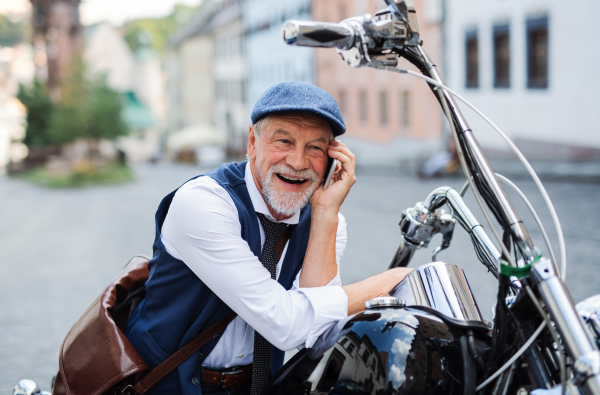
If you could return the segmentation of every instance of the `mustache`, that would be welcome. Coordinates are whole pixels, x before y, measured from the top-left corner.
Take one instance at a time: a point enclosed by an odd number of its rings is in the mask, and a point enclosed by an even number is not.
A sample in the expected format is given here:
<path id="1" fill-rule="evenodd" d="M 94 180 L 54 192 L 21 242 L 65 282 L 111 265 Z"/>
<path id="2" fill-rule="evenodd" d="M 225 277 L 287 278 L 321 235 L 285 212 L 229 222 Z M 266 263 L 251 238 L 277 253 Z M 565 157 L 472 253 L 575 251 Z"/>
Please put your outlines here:
<path id="1" fill-rule="evenodd" d="M 283 163 L 279 163 L 272 166 L 269 170 L 269 176 L 276 173 L 293 176 L 298 178 L 302 178 L 307 179 L 313 181 L 318 181 L 319 177 L 316 171 L 310 169 L 296 170 L 291 167 Z"/>

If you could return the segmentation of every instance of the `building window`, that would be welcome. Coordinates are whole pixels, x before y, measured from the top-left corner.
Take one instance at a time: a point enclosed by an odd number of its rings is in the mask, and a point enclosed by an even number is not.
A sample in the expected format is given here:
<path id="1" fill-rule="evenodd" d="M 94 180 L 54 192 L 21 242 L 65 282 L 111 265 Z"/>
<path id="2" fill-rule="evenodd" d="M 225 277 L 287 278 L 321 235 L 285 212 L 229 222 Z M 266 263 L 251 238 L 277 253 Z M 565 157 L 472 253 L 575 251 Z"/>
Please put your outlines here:
<path id="1" fill-rule="evenodd" d="M 400 93 L 400 123 L 402 127 L 406 128 L 410 126 L 410 91 L 404 91 Z"/>
<path id="2" fill-rule="evenodd" d="M 363 354 L 362 357 L 363 362 L 367 365 L 370 354 L 368 350 L 366 349 L 365 349 Z"/>
<path id="3" fill-rule="evenodd" d="M 366 123 L 368 119 L 367 96 L 366 91 L 360 91 L 359 94 L 359 118 L 362 123 Z"/>
<path id="4" fill-rule="evenodd" d="M 493 30 L 493 40 L 494 72 L 494 87 L 499 88 L 506 88 L 510 86 L 510 44 L 509 25 L 502 25 L 500 26 L 495 26 Z"/>
<path id="5" fill-rule="evenodd" d="M 344 116 L 347 112 L 347 95 L 345 90 L 340 90 L 339 95 L 339 105 L 340 111 Z"/>
<path id="6" fill-rule="evenodd" d="M 548 88 L 548 17 L 543 18 L 527 20 L 527 84 L 528 88 Z"/>
<path id="7" fill-rule="evenodd" d="M 381 90 L 380 95 L 380 121 L 381 125 L 386 125 L 388 121 L 388 107 L 387 92 Z"/>
<path id="8" fill-rule="evenodd" d="M 356 346 L 352 343 L 350 343 L 347 348 L 347 352 L 352 356 L 352 352 L 354 351 L 355 347 Z"/>
<path id="9" fill-rule="evenodd" d="M 479 87 L 478 46 L 478 35 L 476 30 L 473 30 L 466 33 L 465 50 L 466 88 L 477 88 Z"/>

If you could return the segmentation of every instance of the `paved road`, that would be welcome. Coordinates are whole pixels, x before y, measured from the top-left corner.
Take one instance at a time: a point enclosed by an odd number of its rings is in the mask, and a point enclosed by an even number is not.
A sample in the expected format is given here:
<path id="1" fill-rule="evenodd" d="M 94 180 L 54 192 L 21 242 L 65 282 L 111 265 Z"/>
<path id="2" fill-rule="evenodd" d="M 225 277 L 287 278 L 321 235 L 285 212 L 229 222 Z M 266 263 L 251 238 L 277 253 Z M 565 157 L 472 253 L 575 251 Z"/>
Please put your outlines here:
<path id="1" fill-rule="evenodd" d="M 76 190 L 50 190 L 5 177 L 0 177 L 0 394 L 8 394 L 20 378 L 32 378 L 45 389 L 49 389 L 49 382 L 57 368 L 57 356 L 61 341 L 73 323 L 132 255 L 151 253 L 154 211 L 161 198 L 181 182 L 199 172 L 198 167 L 167 164 L 159 166 L 141 165 L 136 167 L 137 181 L 131 184 L 88 188 Z M 421 200 L 437 186 L 447 185 L 459 188 L 463 179 L 453 178 L 423 181 L 395 170 L 359 169 L 357 183 L 344 205 L 343 211 L 348 220 L 349 243 L 343 262 L 342 277 L 345 282 L 352 282 L 385 269 L 397 247 L 399 232 L 397 224 L 402 210 Z M 596 227 L 600 216 L 595 204 L 600 193 L 600 185 L 560 181 L 546 184 L 561 219 L 565 234 L 570 267 L 567 283 L 576 302 L 600 291 L 600 271 L 597 267 L 596 249 L 600 242 L 600 232 Z M 449 252 L 440 253 L 439 259 L 462 265 L 478 298 L 481 310 L 488 319 L 495 296 L 494 280 L 476 260 L 465 235 L 458 228 Z M 541 199 L 529 182 L 519 182 L 521 187 L 537 208 Z M 430 261 L 430 250 L 417 252 L 413 262 L 418 265 Z M 542 209 L 539 213 L 551 230 L 547 213 Z M 551 231 L 552 241 L 557 239 Z"/>

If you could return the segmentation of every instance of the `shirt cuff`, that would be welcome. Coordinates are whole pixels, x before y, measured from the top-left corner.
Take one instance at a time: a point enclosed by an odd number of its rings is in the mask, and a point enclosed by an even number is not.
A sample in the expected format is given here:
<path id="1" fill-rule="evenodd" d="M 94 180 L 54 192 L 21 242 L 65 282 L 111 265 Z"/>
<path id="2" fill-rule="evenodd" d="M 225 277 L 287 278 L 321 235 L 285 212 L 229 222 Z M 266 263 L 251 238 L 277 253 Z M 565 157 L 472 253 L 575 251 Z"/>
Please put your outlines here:
<path id="1" fill-rule="evenodd" d="M 324 286 L 343 286 L 342 282 L 339 270 L 338 270 L 335 277 L 327 284 Z M 301 288 L 299 284 L 300 275 L 301 273 L 301 269 L 294 280 L 294 281 L 290 290 L 297 290 Z"/>
<path id="2" fill-rule="evenodd" d="M 341 286 L 326 286 L 322 287 L 302 288 L 295 290 L 304 294 L 309 301 L 314 311 L 314 320 L 304 346 L 308 348 L 312 347 L 314 343 L 318 340 L 319 336 L 337 322 L 347 317 L 348 307 L 348 299 L 347 295 Z"/>

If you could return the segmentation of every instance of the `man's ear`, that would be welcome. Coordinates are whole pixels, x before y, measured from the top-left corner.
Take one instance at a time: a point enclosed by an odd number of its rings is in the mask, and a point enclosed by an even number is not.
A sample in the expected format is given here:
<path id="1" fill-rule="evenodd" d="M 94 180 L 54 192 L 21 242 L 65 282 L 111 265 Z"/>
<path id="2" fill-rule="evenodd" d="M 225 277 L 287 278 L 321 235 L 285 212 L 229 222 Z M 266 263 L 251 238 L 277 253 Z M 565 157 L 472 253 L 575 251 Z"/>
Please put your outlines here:
<path id="1" fill-rule="evenodd" d="M 256 155 L 255 152 L 256 137 L 254 132 L 253 125 L 249 125 L 249 133 L 247 150 L 248 156 L 249 158 L 254 160 Z"/>

